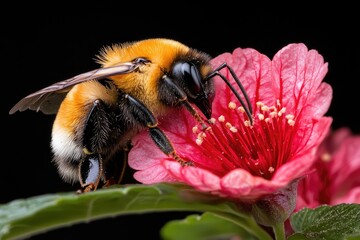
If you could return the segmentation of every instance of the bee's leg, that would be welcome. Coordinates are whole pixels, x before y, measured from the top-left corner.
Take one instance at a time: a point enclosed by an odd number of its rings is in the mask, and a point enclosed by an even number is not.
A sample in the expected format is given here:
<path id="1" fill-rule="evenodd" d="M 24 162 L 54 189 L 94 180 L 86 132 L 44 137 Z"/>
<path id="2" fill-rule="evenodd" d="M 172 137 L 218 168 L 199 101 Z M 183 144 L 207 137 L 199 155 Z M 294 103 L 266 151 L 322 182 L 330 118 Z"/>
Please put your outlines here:
<path id="1" fill-rule="evenodd" d="M 87 118 L 84 125 L 82 137 L 83 151 L 86 156 L 79 165 L 79 169 L 78 173 L 79 179 L 82 188 L 83 189 L 79 191 L 85 192 L 92 191 L 96 190 L 100 181 L 104 174 L 103 165 L 103 161 L 101 153 L 108 143 L 111 130 L 111 119 L 109 119 L 109 114 L 107 114 L 107 110 L 106 106 L 103 101 L 99 100 L 94 100 L 92 107 L 88 113 Z"/>
<path id="2" fill-rule="evenodd" d="M 126 145 L 120 150 L 115 153 L 111 157 L 106 164 L 106 166 L 104 170 L 105 172 L 105 182 L 104 187 L 108 187 L 114 184 L 120 184 L 124 176 L 125 170 L 127 166 L 128 154 L 131 148 L 131 143 L 129 140 Z M 121 160 L 123 161 L 118 161 Z"/>
<path id="3" fill-rule="evenodd" d="M 89 154 L 80 162 L 79 167 L 79 178 L 82 189 L 78 191 L 79 193 L 83 192 L 87 192 L 96 190 L 100 180 L 103 173 L 102 158 L 100 154 Z"/>
<path id="4" fill-rule="evenodd" d="M 100 153 L 104 147 L 108 144 L 110 133 L 111 135 L 111 124 L 112 120 L 107 112 L 108 111 L 106 107 L 104 102 L 98 99 L 93 102 L 92 107 L 88 114 L 83 131 L 83 135 L 82 139 L 85 153 Z"/>
<path id="5" fill-rule="evenodd" d="M 149 109 L 142 103 L 138 100 L 128 95 L 124 95 L 129 101 L 131 108 L 132 113 L 139 122 L 143 125 L 149 128 L 149 132 L 151 137 L 156 144 L 160 149 L 163 152 L 167 155 L 173 157 L 177 161 L 184 166 L 185 165 L 192 165 L 192 162 L 185 161 L 179 156 L 177 154 L 173 146 L 170 141 L 162 130 L 157 127 L 158 123 L 155 117 Z"/>
<path id="6" fill-rule="evenodd" d="M 195 108 L 189 102 L 186 94 L 180 87 L 176 85 L 172 79 L 165 75 L 164 74 L 160 87 L 164 91 L 159 91 L 161 94 L 160 98 L 165 102 L 173 104 L 181 103 L 194 117 L 201 125 L 204 130 L 208 127 L 205 123 L 203 119 Z M 206 108 L 204 107 L 204 109 L 208 109 Z"/>

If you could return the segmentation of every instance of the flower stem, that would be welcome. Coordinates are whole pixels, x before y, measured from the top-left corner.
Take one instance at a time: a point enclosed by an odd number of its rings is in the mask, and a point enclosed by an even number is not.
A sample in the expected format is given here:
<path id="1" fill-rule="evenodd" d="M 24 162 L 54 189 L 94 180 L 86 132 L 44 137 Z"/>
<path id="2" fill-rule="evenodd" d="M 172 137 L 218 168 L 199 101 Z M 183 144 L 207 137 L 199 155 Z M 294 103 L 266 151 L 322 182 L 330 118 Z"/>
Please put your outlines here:
<path id="1" fill-rule="evenodd" d="M 273 230 L 275 235 L 275 239 L 278 240 L 285 240 L 285 232 L 284 223 L 279 223 L 273 226 Z"/>

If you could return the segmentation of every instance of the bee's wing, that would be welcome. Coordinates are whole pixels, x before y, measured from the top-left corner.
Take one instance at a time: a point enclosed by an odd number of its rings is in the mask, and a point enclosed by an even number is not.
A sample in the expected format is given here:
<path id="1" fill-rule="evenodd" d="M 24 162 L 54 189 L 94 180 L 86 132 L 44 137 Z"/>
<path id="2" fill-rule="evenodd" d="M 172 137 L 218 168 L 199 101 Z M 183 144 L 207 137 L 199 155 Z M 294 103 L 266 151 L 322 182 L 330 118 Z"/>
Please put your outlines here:
<path id="1" fill-rule="evenodd" d="M 18 111 L 24 111 L 28 109 L 37 111 L 41 111 L 46 114 L 55 114 L 59 108 L 60 104 L 66 95 L 69 90 L 75 85 L 89 80 L 96 80 L 120 74 L 124 74 L 129 73 L 133 71 L 139 67 L 139 63 L 135 62 L 127 62 L 116 66 L 105 68 L 101 68 L 78 75 L 63 81 L 58 82 L 31 94 L 25 97 L 12 107 L 8 114 L 12 114 Z"/>

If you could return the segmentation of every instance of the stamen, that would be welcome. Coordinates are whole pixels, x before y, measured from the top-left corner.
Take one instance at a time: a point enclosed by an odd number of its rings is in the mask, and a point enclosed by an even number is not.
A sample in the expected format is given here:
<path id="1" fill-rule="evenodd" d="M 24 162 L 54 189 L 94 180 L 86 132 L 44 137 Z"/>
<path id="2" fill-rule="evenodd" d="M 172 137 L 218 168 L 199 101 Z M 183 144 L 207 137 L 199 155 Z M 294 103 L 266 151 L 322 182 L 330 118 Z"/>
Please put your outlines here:
<path id="1" fill-rule="evenodd" d="M 294 119 L 294 115 L 290 114 L 288 114 L 284 117 L 287 119 L 289 119 L 293 120 Z"/>
<path id="2" fill-rule="evenodd" d="M 282 117 L 282 113 L 283 115 L 286 111 L 286 109 L 284 106 L 278 113 L 279 118 L 281 115 Z"/>
<path id="3" fill-rule="evenodd" d="M 233 110 L 236 108 L 236 104 L 233 102 L 229 102 L 228 107 Z"/>
<path id="4" fill-rule="evenodd" d="M 192 129 L 192 132 L 195 133 L 198 131 L 198 127 L 196 126 L 195 125 Z"/>
<path id="5" fill-rule="evenodd" d="M 211 124 L 215 124 L 216 120 L 215 118 L 211 118 L 207 121 Z"/>
<path id="6" fill-rule="evenodd" d="M 278 116 L 277 112 L 273 111 L 274 112 L 270 112 L 270 114 L 269 114 L 271 118 L 274 118 Z"/>
<path id="7" fill-rule="evenodd" d="M 260 109 L 265 112 L 268 112 L 270 108 L 268 106 L 264 105 L 263 107 L 262 105 Z"/>
<path id="8" fill-rule="evenodd" d="M 232 126 L 228 129 L 232 132 L 235 133 L 238 131 L 236 127 Z"/>
<path id="9" fill-rule="evenodd" d="M 200 146 L 203 142 L 203 139 L 196 139 L 196 144 Z"/>
<path id="10" fill-rule="evenodd" d="M 200 139 L 204 139 L 206 136 L 207 135 L 203 132 L 200 132 L 198 135 L 199 140 Z"/>
<path id="11" fill-rule="evenodd" d="M 322 161 L 327 162 L 331 161 L 332 157 L 330 153 L 326 152 L 324 153 L 320 156 L 320 157 Z"/>
<path id="12" fill-rule="evenodd" d="M 260 101 L 256 102 L 257 107 L 261 108 L 264 104 Z"/>
<path id="13" fill-rule="evenodd" d="M 239 108 L 238 106 L 238 111 L 242 113 L 245 113 L 245 111 L 244 107 L 240 106 Z"/>
<path id="14" fill-rule="evenodd" d="M 290 118 L 287 122 L 290 126 L 294 126 L 295 125 L 295 121 L 291 119 Z"/>
<path id="15" fill-rule="evenodd" d="M 276 107 L 274 106 L 272 106 L 268 108 L 270 109 L 268 110 L 272 111 L 276 111 Z"/>
<path id="16" fill-rule="evenodd" d="M 295 125 L 295 116 L 292 114 L 286 114 L 286 107 L 281 107 L 280 100 L 277 100 L 275 106 L 270 107 L 259 101 L 256 105 L 257 112 L 253 114 L 253 121 L 250 121 L 243 106 L 237 107 L 234 102 L 229 102 L 226 112 L 216 118 L 212 118 L 208 120 L 212 125 L 206 129 L 193 127 L 193 131 L 196 135 L 196 144 L 200 146 L 207 155 L 211 156 L 211 162 L 201 163 L 202 166 L 220 175 L 224 174 L 230 170 L 238 168 L 244 169 L 255 175 L 260 176 L 266 179 L 270 179 L 279 167 L 289 159 L 291 153 L 292 141 Z M 327 156 L 322 156 L 325 161 Z"/>
<path id="17" fill-rule="evenodd" d="M 265 116 L 264 118 L 264 115 L 259 113 L 258 116 L 259 120 L 264 120 Z"/>
<path id="18" fill-rule="evenodd" d="M 206 134 L 203 132 L 199 132 L 201 133 L 198 133 L 196 141 L 196 144 L 200 146 L 203 142 L 205 137 L 206 137 Z"/>

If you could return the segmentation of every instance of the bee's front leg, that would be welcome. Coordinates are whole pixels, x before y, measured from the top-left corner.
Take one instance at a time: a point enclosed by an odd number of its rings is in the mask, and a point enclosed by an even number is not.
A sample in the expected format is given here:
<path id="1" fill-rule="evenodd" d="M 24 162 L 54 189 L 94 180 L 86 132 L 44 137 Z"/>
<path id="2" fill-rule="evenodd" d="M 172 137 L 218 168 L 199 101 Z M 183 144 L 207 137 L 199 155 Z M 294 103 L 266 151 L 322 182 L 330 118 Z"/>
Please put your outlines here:
<path id="1" fill-rule="evenodd" d="M 178 86 L 175 83 L 171 78 L 166 75 L 164 75 L 160 84 L 160 88 L 162 89 L 160 92 L 160 98 L 163 102 L 170 103 L 173 105 L 180 103 L 186 108 L 202 127 L 202 129 L 206 129 L 208 127 L 196 109 L 191 105 L 185 92 Z M 210 118 L 211 112 L 210 102 L 206 99 L 198 103 L 195 103 L 203 112 L 206 116 Z"/>
<path id="2" fill-rule="evenodd" d="M 149 133 L 152 139 L 162 152 L 169 156 L 171 156 L 178 162 L 184 166 L 192 166 L 193 164 L 192 162 L 182 159 L 176 152 L 171 142 L 163 131 L 157 126 L 158 124 L 157 120 L 150 110 L 139 100 L 129 95 L 126 95 L 125 98 L 127 98 L 131 107 L 130 109 L 135 117 L 141 124 L 149 129 Z"/>

